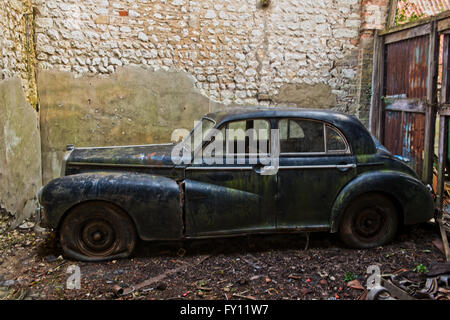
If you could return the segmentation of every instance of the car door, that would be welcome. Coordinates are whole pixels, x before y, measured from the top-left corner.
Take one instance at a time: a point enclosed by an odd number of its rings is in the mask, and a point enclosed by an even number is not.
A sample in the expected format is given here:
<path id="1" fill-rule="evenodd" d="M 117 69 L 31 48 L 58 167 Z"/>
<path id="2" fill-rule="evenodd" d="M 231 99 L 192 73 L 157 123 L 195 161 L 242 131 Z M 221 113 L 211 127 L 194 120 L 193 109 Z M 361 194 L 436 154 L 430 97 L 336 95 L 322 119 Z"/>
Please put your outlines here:
<path id="1" fill-rule="evenodd" d="M 277 229 L 309 229 L 324 230 L 329 228 L 331 208 L 340 190 L 351 180 L 356 176 L 356 162 L 346 138 L 338 129 L 329 124 L 319 121 L 308 119 L 297 119 L 279 119 L 278 124 L 280 139 L 280 152 L 278 178 L 277 225 Z"/>
<path id="2" fill-rule="evenodd" d="M 263 166 L 260 157 L 254 155 L 261 150 L 254 150 L 254 146 L 266 145 L 268 150 L 270 143 L 270 121 L 263 119 L 234 121 L 227 123 L 220 128 L 220 135 L 216 134 L 210 142 L 203 147 L 201 159 L 197 155 L 195 163 L 189 165 L 186 169 L 184 186 L 185 190 L 185 200 L 184 198 L 186 235 L 195 237 L 233 233 L 243 233 L 253 231 L 269 231 L 275 229 L 275 215 L 276 175 L 262 175 Z M 223 150 L 215 150 L 209 152 L 213 142 L 217 146 L 222 145 Z M 256 134 L 242 134 L 249 129 L 255 129 Z M 232 135 L 233 130 L 238 131 L 237 135 Z"/>

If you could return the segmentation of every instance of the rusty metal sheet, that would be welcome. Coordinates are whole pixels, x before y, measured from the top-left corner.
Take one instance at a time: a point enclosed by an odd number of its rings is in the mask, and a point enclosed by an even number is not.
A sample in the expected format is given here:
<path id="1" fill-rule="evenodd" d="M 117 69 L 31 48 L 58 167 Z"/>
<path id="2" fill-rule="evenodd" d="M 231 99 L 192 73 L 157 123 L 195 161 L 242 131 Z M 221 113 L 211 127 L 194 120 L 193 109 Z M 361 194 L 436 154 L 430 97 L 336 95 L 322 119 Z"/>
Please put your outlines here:
<path id="1" fill-rule="evenodd" d="M 384 144 L 387 149 L 395 155 L 401 155 L 401 147 L 402 137 L 401 139 L 402 134 L 400 129 L 402 121 L 402 112 L 390 111 L 386 110 L 385 117 L 385 137 Z"/>
<path id="2" fill-rule="evenodd" d="M 385 125 L 385 147 L 394 154 L 400 156 L 409 160 L 409 165 L 421 176 L 423 171 L 424 151 L 425 119 L 425 114 L 421 113 L 386 110 Z"/>
<path id="3" fill-rule="evenodd" d="M 427 35 L 388 44 L 386 47 L 386 76 L 385 97 L 411 98 L 422 98 L 426 97 L 427 91 L 427 70 L 429 43 L 429 36 Z"/>

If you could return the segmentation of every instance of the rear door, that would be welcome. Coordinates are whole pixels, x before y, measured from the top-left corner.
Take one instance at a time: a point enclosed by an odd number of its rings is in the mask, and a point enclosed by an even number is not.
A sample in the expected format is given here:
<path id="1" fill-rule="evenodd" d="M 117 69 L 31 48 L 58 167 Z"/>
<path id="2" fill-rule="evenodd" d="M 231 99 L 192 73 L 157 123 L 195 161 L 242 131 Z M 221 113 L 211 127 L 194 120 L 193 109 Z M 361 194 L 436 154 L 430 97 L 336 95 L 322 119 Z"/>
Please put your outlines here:
<path id="1" fill-rule="evenodd" d="M 333 203 L 341 189 L 356 176 L 355 158 L 351 153 L 350 147 L 346 139 L 338 129 L 329 124 L 319 121 L 307 119 L 279 119 L 278 124 L 280 139 L 280 155 L 278 177 L 277 229 L 309 229 L 324 230 L 329 228 L 330 215 Z"/>

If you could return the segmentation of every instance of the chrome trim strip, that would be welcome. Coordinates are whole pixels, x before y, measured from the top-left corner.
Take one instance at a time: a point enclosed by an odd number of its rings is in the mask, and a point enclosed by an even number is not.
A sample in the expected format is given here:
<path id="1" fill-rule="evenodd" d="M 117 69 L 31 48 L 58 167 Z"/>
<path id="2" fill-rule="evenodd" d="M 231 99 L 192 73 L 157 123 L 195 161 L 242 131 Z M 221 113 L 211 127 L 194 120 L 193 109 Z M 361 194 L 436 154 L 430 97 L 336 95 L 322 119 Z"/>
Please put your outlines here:
<path id="1" fill-rule="evenodd" d="M 154 144 L 136 145 L 130 145 L 114 146 L 110 146 L 92 147 L 75 147 L 74 149 L 80 150 L 99 149 L 114 148 L 118 148 L 137 147 L 141 147 L 156 146 L 160 146 L 173 145 L 173 143 L 164 143 L 162 144 Z"/>
<path id="2" fill-rule="evenodd" d="M 251 170 L 254 168 L 250 166 L 244 167 L 209 167 L 205 166 L 203 167 L 187 167 L 186 170 Z"/>
<path id="3" fill-rule="evenodd" d="M 152 165 L 132 164 L 122 164 L 102 163 L 97 163 L 79 162 L 68 162 L 68 164 L 73 165 L 92 166 L 98 166 L 117 167 L 133 167 L 152 168 L 173 168 L 176 166 L 166 165 Z"/>
<path id="4" fill-rule="evenodd" d="M 346 165 L 313 165 L 293 166 L 279 166 L 279 169 L 337 169 L 352 168 L 356 168 L 356 164 L 348 164 Z"/>
<path id="5" fill-rule="evenodd" d="M 352 168 L 356 168 L 356 164 L 347 164 L 345 165 L 314 165 L 292 166 L 279 166 L 279 169 L 339 169 Z M 205 166 L 203 167 L 187 167 L 186 170 L 251 170 L 254 168 L 250 166 L 242 167 L 211 167 Z"/>

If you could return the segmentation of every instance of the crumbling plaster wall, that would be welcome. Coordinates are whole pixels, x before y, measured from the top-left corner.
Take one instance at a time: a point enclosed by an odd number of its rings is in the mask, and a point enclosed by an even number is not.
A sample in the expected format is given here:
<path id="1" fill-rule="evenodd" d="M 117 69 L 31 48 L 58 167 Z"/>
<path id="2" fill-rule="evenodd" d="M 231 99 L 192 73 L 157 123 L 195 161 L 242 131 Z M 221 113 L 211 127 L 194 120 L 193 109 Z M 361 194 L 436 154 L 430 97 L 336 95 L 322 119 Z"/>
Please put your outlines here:
<path id="1" fill-rule="evenodd" d="M 36 195 L 42 183 L 41 172 L 41 149 L 38 120 L 36 112 L 26 100 L 20 78 L 15 77 L 0 81 L 0 208 L 8 212 L 13 224 L 18 223 L 32 215 L 36 208 Z"/>
<path id="2" fill-rule="evenodd" d="M 118 69 L 108 77 L 85 75 L 77 78 L 70 73 L 62 73 L 58 71 L 40 71 L 38 84 L 40 100 L 43 179 L 44 183 L 60 175 L 61 163 L 67 143 L 79 146 L 93 146 L 139 144 L 148 144 L 162 142 L 170 142 L 172 131 L 177 128 L 190 130 L 196 120 L 206 113 L 222 108 L 221 104 L 212 101 L 200 93 L 196 87 L 194 78 L 186 73 L 182 72 L 151 71 L 129 66 Z"/>
<path id="3" fill-rule="evenodd" d="M 31 0 L 10 0 L 1 2 L 0 19 L 0 233 L 9 225 L 15 225 L 31 215 L 36 209 L 36 194 L 41 184 L 41 167 L 40 134 L 38 120 L 38 114 L 34 108 L 37 104 L 37 100 L 34 67 L 34 52 L 32 36 L 33 29 L 32 25 L 33 17 Z"/>

